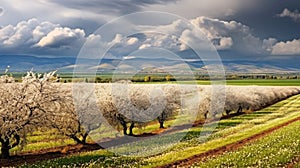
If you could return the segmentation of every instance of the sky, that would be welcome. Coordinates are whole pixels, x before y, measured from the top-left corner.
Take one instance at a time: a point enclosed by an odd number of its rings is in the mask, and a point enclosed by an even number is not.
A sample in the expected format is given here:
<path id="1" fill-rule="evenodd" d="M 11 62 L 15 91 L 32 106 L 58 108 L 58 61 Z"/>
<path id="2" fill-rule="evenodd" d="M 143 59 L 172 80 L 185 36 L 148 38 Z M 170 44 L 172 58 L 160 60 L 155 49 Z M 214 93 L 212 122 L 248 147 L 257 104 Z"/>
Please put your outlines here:
<path id="1" fill-rule="evenodd" d="M 186 59 L 190 53 L 191 47 L 185 44 L 189 43 L 200 44 L 199 40 L 204 36 L 215 48 L 222 59 L 271 59 L 300 60 L 300 0 L 228 0 L 224 1 L 216 0 L 122 0 L 74 0 L 70 1 L 52 0 L 28 0 L 24 1 L 14 0 L 0 0 L 0 55 L 33 55 L 43 57 L 76 57 L 84 45 L 95 47 L 100 45 L 112 48 L 107 53 L 107 57 L 114 58 L 131 58 L 131 53 L 137 53 L 141 50 L 153 47 L 163 48 L 172 52 L 186 54 Z M 149 11 L 165 12 L 155 16 L 130 18 L 124 21 L 120 17 L 137 12 L 144 12 Z M 114 22 L 119 19 L 120 24 L 100 33 L 98 29 L 109 23 Z M 124 35 L 122 29 L 126 29 L 133 26 L 136 33 Z M 168 14 L 176 16 L 174 20 L 163 16 Z M 185 22 L 190 21 L 194 28 L 188 27 Z M 106 34 L 110 34 L 110 38 L 105 39 Z M 200 35 L 196 34 L 197 30 L 201 31 Z M 153 31 L 146 34 L 145 30 Z"/>

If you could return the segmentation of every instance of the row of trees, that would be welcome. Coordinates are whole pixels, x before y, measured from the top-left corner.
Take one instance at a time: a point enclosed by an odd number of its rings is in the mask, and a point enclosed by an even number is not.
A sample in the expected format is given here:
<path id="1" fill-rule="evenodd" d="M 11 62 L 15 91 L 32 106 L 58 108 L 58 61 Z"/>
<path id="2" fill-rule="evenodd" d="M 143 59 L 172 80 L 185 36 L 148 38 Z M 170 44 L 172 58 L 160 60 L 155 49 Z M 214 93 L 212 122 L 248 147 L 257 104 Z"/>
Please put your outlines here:
<path id="1" fill-rule="evenodd" d="M 86 93 L 81 94 L 78 90 L 78 97 L 82 96 L 75 106 L 73 97 L 69 87 L 63 87 L 63 84 L 56 83 L 58 79 L 54 76 L 55 72 L 53 72 L 42 74 L 37 74 L 29 71 L 26 76 L 22 78 L 22 83 L 15 83 L 14 78 L 7 74 L 0 76 L 0 125 L 1 127 L 0 132 L 1 154 L 1 158 L 9 158 L 9 150 L 19 145 L 26 145 L 26 136 L 30 133 L 39 129 L 46 130 L 56 129 L 60 134 L 65 135 L 73 139 L 78 143 L 85 144 L 90 131 L 100 126 L 100 122 L 93 126 L 95 122 L 84 125 L 83 118 L 88 116 L 95 119 L 99 119 L 91 114 L 96 108 L 95 103 L 88 99 Z M 86 113 L 88 115 L 81 115 Z"/>
<path id="2" fill-rule="evenodd" d="M 15 83 L 15 79 L 11 76 L 6 74 L 0 77 L 0 124 L 1 128 L 0 132 L 1 154 L 2 158 L 9 158 L 9 150 L 19 145 L 25 145 L 26 139 L 26 135 L 38 129 L 50 130 L 55 129 L 61 134 L 69 137 L 73 139 L 78 143 L 85 144 L 88 136 L 90 132 L 100 127 L 104 121 L 108 121 L 112 125 L 116 127 L 122 126 L 124 135 L 133 135 L 133 128 L 139 124 L 144 124 L 150 121 L 158 120 L 162 129 L 164 126 L 164 122 L 171 116 L 173 116 L 180 105 L 180 98 L 166 88 L 167 92 L 162 92 L 159 90 L 150 90 L 139 88 L 132 89 L 127 93 L 119 91 L 123 90 L 123 84 L 114 84 L 116 92 L 109 92 L 107 86 L 96 90 L 97 97 L 93 97 L 94 93 L 89 90 L 87 85 L 93 85 L 86 83 L 73 88 L 68 84 L 57 83 L 57 79 L 54 72 L 42 74 L 37 74 L 29 71 L 26 76 L 22 78 L 22 82 Z M 129 134 L 127 131 L 129 126 Z"/>
<path id="3" fill-rule="evenodd" d="M 226 97 L 224 107 L 219 112 L 215 111 L 212 111 L 211 107 L 220 106 L 218 101 L 211 102 L 211 95 L 210 97 L 212 91 L 210 87 L 205 87 L 199 88 L 201 91 L 203 97 L 199 107 L 199 114 L 203 116 L 205 119 L 209 117 L 216 117 L 219 113 L 219 115 L 224 116 L 229 115 L 235 113 L 243 113 L 241 112 L 247 113 L 259 110 L 269 106 L 287 98 L 296 95 L 300 93 L 300 89 L 296 87 L 283 87 L 261 86 L 227 86 L 225 95 Z M 217 93 L 214 97 L 222 97 L 221 93 Z"/>
<path id="4" fill-rule="evenodd" d="M 164 122 L 169 118 L 176 115 L 180 108 L 181 104 L 181 100 L 180 91 L 178 87 L 174 86 L 168 86 L 162 87 L 158 85 L 128 85 L 127 84 L 128 88 L 124 88 L 125 85 L 121 84 L 114 84 L 112 85 L 102 84 L 97 86 L 96 93 L 100 108 L 104 117 L 109 123 L 117 128 L 121 125 L 124 135 L 133 135 L 133 128 L 136 126 L 143 125 L 154 120 L 158 121 L 160 125 L 160 128 L 164 128 Z"/>
<path id="5" fill-rule="evenodd" d="M 182 110 L 191 111 L 198 110 L 197 112 L 205 118 L 214 117 L 221 113 L 224 115 L 234 112 L 249 111 L 254 111 L 262 108 L 286 98 L 299 93 L 299 89 L 290 87 L 251 87 L 226 87 L 226 93 L 225 106 L 222 106 L 222 101 L 212 101 L 211 91 L 211 87 L 197 87 L 169 85 L 146 85 L 142 84 L 138 85 L 117 83 L 113 84 L 98 84 L 94 90 L 88 89 L 94 85 L 87 83 L 80 84 L 72 88 L 70 84 L 66 84 L 56 83 L 57 79 L 54 72 L 39 74 L 28 72 L 26 76 L 22 78 L 22 83 L 14 83 L 15 79 L 7 74 L 0 76 L 0 132 L 1 154 L 3 158 L 9 157 L 9 150 L 21 144 L 25 144 L 26 136 L 31 132 L 43 128 L 46 130 L 55 129 L 61 134 L 69 137 L 73 139 L 78 143 L 85 144 L 90 132 L 99 128 L 106 121 L 117 129 L 120 127 L 124 135 L 133 135 L 133 128 L 146 124 L 155 120 L 159 122 L 160 128 L 164 128 L 165 121 L 179 114 Z M 220 98 L 222 93 L 217 92 L 213 97 Z M 195 92 L 201 93 L 199 99 L 195 96 Z"/>
<path id="6" fill-rule="evenodd" d="M 0 133 L 1 153 L 2 157 L 7 158 L 9 155 L 9 150 L 15 147 L 21 143 L 21 141 L 25 141 L 26 134 L 38 127 L 42 126 L 46 121 L 48 125 L 49 120 L 46 119 L 57 111 L 60 105 L 63 104 L 65 97 L 59 95 L 63 94 L 58 88 L 53 85 L 48 85 L 56 80 L 53 77 L 54 72 L 42 75 L 43 74 L 35 74 L 32 72 L 28 72 L 26 76 L 22 78 L 22 83 L 18 84 L 14 84 L 14 78 L 6 74 L 1 76 L 0 95 L 0 124 L 1 128 Z"/>

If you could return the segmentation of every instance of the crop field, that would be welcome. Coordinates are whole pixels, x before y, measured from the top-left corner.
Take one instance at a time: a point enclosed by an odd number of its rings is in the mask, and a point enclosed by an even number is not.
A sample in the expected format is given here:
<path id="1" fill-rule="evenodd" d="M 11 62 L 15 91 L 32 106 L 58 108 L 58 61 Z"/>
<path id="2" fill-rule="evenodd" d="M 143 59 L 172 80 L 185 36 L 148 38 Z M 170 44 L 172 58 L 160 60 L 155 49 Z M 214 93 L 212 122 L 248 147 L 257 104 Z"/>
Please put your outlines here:
<path id="1" fill-rule="evenodd" d="M 226 83 L 228 85 L 245 85 L 243 86 L 249 85 L 266 86 L 300 86 L 300 80 L 296 79 L 281 79 L 283 80 L 277 79 L 273 79 L 275 80 L 269 79 L 241 79 L 239 80 L 227 80 Z M 210 82 L 208 81 L 197 81 L 198 84 L 210 84 Z"/>
<path id="2" fill-rule="evenodd" d="M 236 80 L 225 80 L 227 81 L 223 83 L 227 85 L 244 86 L 254 85 L 261 86 L 300 86 L 300 80 L 298 79 L 240 79 Z M 211 81 L 209 80 L 197 80 L 193 81 L 178 81 L 179 83 L 188 84 L 192 84 L 196 83 L 200 85 L 211 85 Z M 171 81 L 169 82 L 148 82 L 148 84 L 156 84 L 161 83 L 159 84 L 166 83 L 173 84 L 178 82 Z M 145 82 L 141 82 L 139 83 L 143 83 Z"/>
<path id="3" fill-rule="evenodd" d="M 297 166 L 299 159 L 299 148 L 300 144 L 298 133 L 300 118 L 300 88 L 293 86 L 239 86 L 213 87 L 206 85 L 191 85 L 187 83 L 179 85 L 170 83 L 144 84 L 120 83 L 94 85 L 90 83 L 66 84 L 53 83 L 56 79 L 53 73 L 40 75 L 29 72 L 20 83 L 15 83 L 13 77 L 7 76 L 1 76 L 0 97 L 1 108 L 0 113 L 0 142 L 1 151 L 0 166 L 41 167 L 169 167 L 174 166 L 191 167 L 272 167 Z M 258 153 L 255 149 L 260 149 Z"/>

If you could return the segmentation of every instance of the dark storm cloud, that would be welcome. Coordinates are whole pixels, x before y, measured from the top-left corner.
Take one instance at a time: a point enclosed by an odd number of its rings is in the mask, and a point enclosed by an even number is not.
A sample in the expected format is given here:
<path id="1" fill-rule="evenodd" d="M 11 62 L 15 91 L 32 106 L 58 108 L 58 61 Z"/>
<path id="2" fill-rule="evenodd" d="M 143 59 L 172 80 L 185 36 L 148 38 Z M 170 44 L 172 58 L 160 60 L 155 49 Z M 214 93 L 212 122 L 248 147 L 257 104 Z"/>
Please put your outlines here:
<path id="1" fill-rule="evenodd" d="M 104 13 L 117 15 L 130 13 L 140 11 L 142 7 L 144 7 L 148 5 L 159 4 L 165 4 L 170 2 L 174 2 L 174 3 L 179 0 L 120 0 L 88 0 L 90 1 L 82 0 L 63 1 L 59 0 L 49 0 L 49 2 L 57 3 L 58 4 L 66 7 L 83 10 L 87 10 L 92 11 L 96 13 Z"/>
<path id="2" fill-rule="evenodd" d="M 41 1 L 31 0 L 24 2 L 20 2 L 17 0 L 3 0 L 0 9 L 0 17 L 5 8 L 5 17 L 2 16 L 0 22 L 0 54 L 13 53 L 23 54 L 21 53 L 48 55 L 76 55 L 82 44 L 87 40 L 96 41 L 99 37 L 93 34 L 94 31 L 105 23 L 122 15 L 134 12 L 150 10 L 174 13 L 188 19 L 194 20 L 198 18 L 198 25 L 206 34 L 222 55 L 234 56 L 242 58 L 247 58 L 252 55 L 259 57 L 266 55 L 300 55 L 300 32 L 300 22 L 295 22 L 295 18 L 299 16 L 300 4 L 300 0 L 253 0 L 249 1 L 237 0 L 230 0 L 222 3 L 218 0 L 203 0 L 199 1 L 189 0 L 80 0 L 64 1 L 58 0 L 45 0 Z M 132 45 L 134 39 L 128 42 L 129 47 L 134 47 L 138 49 L 153 45 L 160 44 L 164 47 L 171 46 L 176 43 L 170 38 L 163 38 L 158 36 L 150 38 L 145 44 L 140 44 L 142 39 Z M 152 25 L 153 29 L 165 25 L 163 17 L 159 17 L 148 19 L 140 18 L 150 26 L 153 20 L 163 22 L 156 25 Z M 181 34 L 179 35 L 182 39 L 193 40 L 197 40 L 192 32 L 186 31 L 180 29 Z M 123 55 L 126 51 L 122 45 L 118 48 L 117 55 Z M 126 22 L 120 27 L 116 29 L 125 29 L 131 22 Z M 178 28 L 175 23 L 173 29 Z M 31 20 L 37 17 L 37 21 Z M 175 48 L 170 47 L 171 51 Z"/>
<path id="3" fill-rule="evenodd" d="M 278 17 L 278 14 L 282 13 L 284 9 L 289 9 L 289 11 L 295 11 L 300 9 L 300 0 L 267 0 L 261 1 L 255 1 L 255 7 L 249 8 L 245 8 L 241 11 L 237 11 L 235 15 L 227 17 L 223 17 L 222 19 L 229 20 L 234 20 L 242 23 L 252 28 L 255 35 L 261 38 L 267 38 L 272 37 L 284 41 L 289 40 L 296 39 L 300 38 L 299 29 L 300 31 L 300 23 L 295 22 L 291 19 L 286 17 Z"/>

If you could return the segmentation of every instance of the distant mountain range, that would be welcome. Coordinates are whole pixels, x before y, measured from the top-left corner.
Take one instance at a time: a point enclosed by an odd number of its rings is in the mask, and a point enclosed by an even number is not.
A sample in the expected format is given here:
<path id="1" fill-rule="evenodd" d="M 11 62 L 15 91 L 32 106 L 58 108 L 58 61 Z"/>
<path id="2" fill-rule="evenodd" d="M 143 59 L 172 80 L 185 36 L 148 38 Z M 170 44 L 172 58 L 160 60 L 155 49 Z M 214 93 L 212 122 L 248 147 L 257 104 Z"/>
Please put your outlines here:
<path id="1" fill-rule="evenodd" d="M 23 55 L 0 55 L 0 71 L 4 71 L 9 64 L 11 72 L 21 72 L 28 71 L 32 69 L 35 71 L 41 72 L 54 70 L 58 70 L 62 72 L 73 72 L 74 66 L 82 66 L 88 69 L 93 71 L 97 70 L 100 72 L 111 72 L 117 69 L 123 72 L 129 71 L 134 68 L 157 72 L 159 68 L 150 66 L 158 64 L 162 66 L 165 71 L 174 71 L 178 72 L 186 70 L 188 68 L 187 65 L 194 71 L 205 72 L 207 68 L 214 68 L 215 64 L 204 65 L 203 61 L 195 60 L 188 60 L 184 61 L 180 60 L 172 60 L 160 58 L 155 59 L 139 58 L 131 58 L 127 60 L 115 59 L 103 59 L 99 65 L 95 66 L 88 66 L 89 62 L 97 63 L 99 60 L 88 59 L 80 61 L 82 65 L 76 64 L 76 58 L 72 57 L 42 57 Z M 296 72 L 300 72 L 300 67 L 296 63 L 292 64 L 286 61 L 256 61 L 234 60 L 226 60 L 222 62 L 227 74 L 228 73 L 279 73 Z"/>

